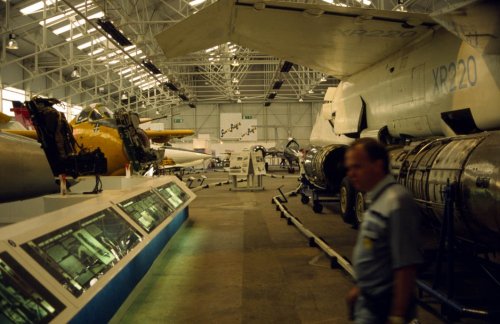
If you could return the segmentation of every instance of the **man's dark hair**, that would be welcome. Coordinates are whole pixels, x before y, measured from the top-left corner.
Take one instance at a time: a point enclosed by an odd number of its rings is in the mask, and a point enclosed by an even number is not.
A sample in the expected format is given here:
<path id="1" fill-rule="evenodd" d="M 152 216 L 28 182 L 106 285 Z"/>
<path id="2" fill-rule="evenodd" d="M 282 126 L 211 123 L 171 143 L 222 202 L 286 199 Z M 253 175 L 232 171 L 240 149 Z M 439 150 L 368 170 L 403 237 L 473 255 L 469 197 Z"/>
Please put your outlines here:
<path id="1" fill-rule="evenodd" d="M 389 155 L 387 150 L 385 146 L 380 142 L 373 138 L 361 138 L 356 140 L 350 144 L 349 149 L 359 145 L 362 146 L 367 153 L 371 161 L 382 160 L 383 164 L 384 172 L 385 174 L 389 174 Z"/>

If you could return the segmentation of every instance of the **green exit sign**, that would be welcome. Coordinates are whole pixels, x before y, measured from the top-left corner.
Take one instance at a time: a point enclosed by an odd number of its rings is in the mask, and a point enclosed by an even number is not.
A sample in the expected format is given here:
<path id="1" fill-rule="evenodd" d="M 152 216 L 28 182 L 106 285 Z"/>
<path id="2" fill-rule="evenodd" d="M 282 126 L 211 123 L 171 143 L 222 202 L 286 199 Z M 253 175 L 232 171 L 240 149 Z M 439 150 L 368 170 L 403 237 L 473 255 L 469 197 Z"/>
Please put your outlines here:
<path id="1" fill-rule="evenodd" d="M 253 119 L 253 116 L 249 115 L 245 115 L 244 114 L 243 119 Z"/>
<path id="2" fill-rule="evenodd" d="M 175 123 L 183 123 L 183 119 L 181 118 L 174 118 L 173 121 Z"/>

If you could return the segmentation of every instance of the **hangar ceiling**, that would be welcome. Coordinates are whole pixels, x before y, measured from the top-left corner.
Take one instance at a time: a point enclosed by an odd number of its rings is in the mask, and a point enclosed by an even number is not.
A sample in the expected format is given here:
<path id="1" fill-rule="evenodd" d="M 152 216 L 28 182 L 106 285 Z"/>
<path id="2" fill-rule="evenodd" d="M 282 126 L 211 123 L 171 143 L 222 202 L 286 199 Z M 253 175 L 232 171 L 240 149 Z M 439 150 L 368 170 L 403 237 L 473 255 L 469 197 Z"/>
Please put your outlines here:
<path id="1" fill-rule="evenodd" d="M 112 108 L 125 105 L 144 115 L 159 110 L 163 113 L 171 113 L 174 108 L 186 105 L 194 106 L 204 103 L 256 103 L 277 102 L 321 102 L 327 87 L 336 85 L 338 80 L 322 73 L 234 44 L 227 43 L 179 58 L 166 59 L 153 36 L 211 4 L 214 0 L 33 0 L 29 1 L 3 0 L 0 5 L 2 48 L 0 59 L 0 69 L 15 64 L 23 69 L 24 80 L 11 84 L 1 83 L 5 86 L 29 90 L 30 84 L 40 77 L 45 77 L 51 81 L 45 92 L 35 94 L 49 96 L 58 88 L 69 87 L 75 92 L 87 93 L 87 100 L 78 104 L 83 106 L 95 102 L 103 102 Z M 430 12 L 447 4 L 446 0 L 319 0 L 315 1 L 292 1 L 385 9 Z M 19 44 L 17 49 L 6 49 L 11 37 Z M 69 93 L 66 98 L 57 98 L 69 103 L 72 97 Z M 279 80 L 283 81 L 279 90 L 275 89 Z M 110 37 L 114 28 L 117 33 L 117 37 Z M 120 33 L 126 37 L 120 40 Z"/>

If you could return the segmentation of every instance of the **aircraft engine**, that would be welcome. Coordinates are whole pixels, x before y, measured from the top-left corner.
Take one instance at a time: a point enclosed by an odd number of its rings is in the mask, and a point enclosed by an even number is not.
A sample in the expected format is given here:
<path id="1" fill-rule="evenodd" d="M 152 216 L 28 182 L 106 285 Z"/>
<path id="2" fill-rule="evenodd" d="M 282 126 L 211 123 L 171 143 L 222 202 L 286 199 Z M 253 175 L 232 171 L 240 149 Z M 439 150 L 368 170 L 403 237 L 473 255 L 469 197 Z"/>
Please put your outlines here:
<path id="1" fill-rule="evenodd" d="M 441 223 L 444 207 L 444 195 L 443 191 L 448 181 L 456 182 L 455 215 L 455 233 L 470 240 L 483 243 L 496 250 L 500 249 L 500 177 L 499 173 L 500 157 L 500 132 L 486 133 L 448 138 L 431 139 L 391 150 L 392 172 L 396 178 L 412 192 L 416 200 L 423 208 L 430 217 Z"/>
<path id="2" fill-rule="evenodd" d="M 317 188 L 334 192 L 337 192 L 343 179 L 346 174 L 345 169 L 343 165 L 344 161 L 344 156 L 347 146 L 338 144 L 333 144 L 322 147 L 315 147 L 309 150 L 304 159 L 304 174 L 307 180 Z"/>

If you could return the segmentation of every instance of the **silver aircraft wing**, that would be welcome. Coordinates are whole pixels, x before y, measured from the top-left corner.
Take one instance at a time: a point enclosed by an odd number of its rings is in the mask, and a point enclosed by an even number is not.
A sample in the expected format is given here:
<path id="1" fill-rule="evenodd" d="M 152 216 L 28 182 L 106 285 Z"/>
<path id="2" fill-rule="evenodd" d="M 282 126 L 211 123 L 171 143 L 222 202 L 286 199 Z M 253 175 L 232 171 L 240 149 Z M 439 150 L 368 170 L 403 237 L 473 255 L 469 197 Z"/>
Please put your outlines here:
<path id="1" fill-rule="evenodd" d="M 348 8 L 331 5 L 311 4 L 254 0 L 220 0 L 155 36 L 166 57 L 171 58 L 202 50 L 227 42 L 232 42 L 251 49 L 321 71 L 340 78 L 351 75 L 368 67 L 431 31 L 436 24 L 428 15 L 393 11 L 386 11 L 358 8 Z"/>
<path id="2" fill-rule="evenodd" d="M 450 6 L 445 9 L 432 13 L 431 17 L 452 33 L 459 37 L 473 47 L 487 54 L 500 54 L 500 20 L 500 2 L 497 0 L 468 0 L 461 1 Z"/>

